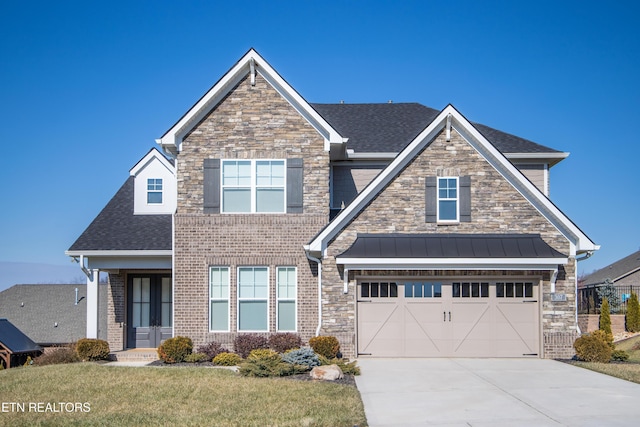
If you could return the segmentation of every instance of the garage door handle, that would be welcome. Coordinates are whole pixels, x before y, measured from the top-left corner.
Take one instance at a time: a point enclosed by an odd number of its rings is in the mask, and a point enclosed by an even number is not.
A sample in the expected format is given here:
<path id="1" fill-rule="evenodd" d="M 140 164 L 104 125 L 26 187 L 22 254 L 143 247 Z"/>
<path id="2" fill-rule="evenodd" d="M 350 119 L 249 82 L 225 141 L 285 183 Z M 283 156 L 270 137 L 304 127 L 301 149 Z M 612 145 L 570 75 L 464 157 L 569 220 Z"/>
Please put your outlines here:
<path id="1" fill-rule="evenodd" d="M 524 300 L 526 301 L 521 301 L 524 303 L 537 303 L 537 300 Z"/>
<path id="2" fill-rule="evenodd" d="M 451 322 L 451 313 L 449 310 L 449 322 Z"/>
<path id="3" fill-rule="evenodd" d="M 446 322 L 446 312 L 447 311 L 443 312 L 443 321 Z"/>

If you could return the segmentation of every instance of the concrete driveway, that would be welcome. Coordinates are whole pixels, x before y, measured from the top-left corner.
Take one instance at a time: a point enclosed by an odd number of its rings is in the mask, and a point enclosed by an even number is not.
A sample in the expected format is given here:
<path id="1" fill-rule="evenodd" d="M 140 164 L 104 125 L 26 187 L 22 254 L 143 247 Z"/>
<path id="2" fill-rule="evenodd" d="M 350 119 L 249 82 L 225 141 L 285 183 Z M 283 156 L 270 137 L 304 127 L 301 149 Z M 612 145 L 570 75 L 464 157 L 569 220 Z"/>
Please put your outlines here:
<path id="1" fill-rule="evenodd" d="M 531 359 L 358 359 L 362 374 L 355 378 L 365 406 L 366 417 L 370 426 L 541 426 L 638 426 L 640 422 L 640 385 L 551 360 Z"/>

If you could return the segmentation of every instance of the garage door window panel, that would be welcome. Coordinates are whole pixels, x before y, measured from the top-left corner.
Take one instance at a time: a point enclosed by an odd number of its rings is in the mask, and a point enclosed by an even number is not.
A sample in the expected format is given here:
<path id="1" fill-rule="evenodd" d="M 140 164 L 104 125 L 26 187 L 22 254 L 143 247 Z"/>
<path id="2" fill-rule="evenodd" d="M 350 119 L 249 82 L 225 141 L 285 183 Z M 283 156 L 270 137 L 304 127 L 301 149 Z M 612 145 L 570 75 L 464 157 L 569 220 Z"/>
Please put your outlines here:
<path id="1" fill-rule="evenodd" d="M 442 283 L 422 282 L 406 282 L 404 285 L 404 294 L 405 298 L 442 298 Z"/>
<path id="2" fill-rule="evenodd" d="M 462 282 L 460 283 L 453 283 L 452 288 L 452 296 L 455 298 L 489 298 L 489 283 L 485 282 Z"/>
<path id="3" fill-rule="evenodd" d="M 391 282 L 364 282 L 360 284 L 360 296 L 364 298 L 397 298 L 398 296 L 397 283 Z"/>

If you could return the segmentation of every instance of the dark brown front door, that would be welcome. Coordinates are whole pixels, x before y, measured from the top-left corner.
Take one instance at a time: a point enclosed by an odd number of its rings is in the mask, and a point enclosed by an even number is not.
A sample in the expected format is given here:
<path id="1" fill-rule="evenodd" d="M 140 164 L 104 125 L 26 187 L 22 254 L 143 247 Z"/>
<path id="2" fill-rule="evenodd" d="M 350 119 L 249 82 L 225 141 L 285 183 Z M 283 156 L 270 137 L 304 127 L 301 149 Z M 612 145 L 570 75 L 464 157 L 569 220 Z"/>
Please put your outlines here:
<path id="1" fill-rule="evenodd" d="M 127 299 L 127 348 L 153 348 L 158 347 L 160 342 L 172 336 L 172 292 L 171 275 L 150 274 L 148 275 L 130 275 L 128 280 Z"/>

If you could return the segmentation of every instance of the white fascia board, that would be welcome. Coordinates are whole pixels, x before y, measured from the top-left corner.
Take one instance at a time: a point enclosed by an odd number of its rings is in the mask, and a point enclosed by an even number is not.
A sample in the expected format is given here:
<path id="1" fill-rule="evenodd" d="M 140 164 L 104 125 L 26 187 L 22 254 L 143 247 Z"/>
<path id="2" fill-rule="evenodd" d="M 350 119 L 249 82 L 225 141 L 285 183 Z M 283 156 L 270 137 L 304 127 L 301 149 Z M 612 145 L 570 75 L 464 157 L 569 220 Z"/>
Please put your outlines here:
<path id="1" fill-rule="evenodd" d="M 503 153 L 509 160 L 516 161 L 524 160 L 525 161 L 544 161 L 552 166 L 569 157 L 570 153 L 566 152 L 554 152 L 550 153 Z"/>
<path id="2" fill-rule="evenodd" d="M 317 253 L 323 253 L 326 248 L 327 242 L 337 235 L 342 229 L 353 217 L 358 212 L 380 191 L 385 187 L 387 183 L 415 157 L 417 150 L 419 151 L 423 146 L 431 141 L 444 127 L 444 123 L 449 112 L 447 107 L 398 155 L 394 159 L 352 202 L 343 210 L 338 214 L 330 224 L 309 243 L 308 247 L 310 252 Z"/>
<path id="3" fill-rule="evenodd" d="M 391 160 L 395 158 L 398 154 L 397 152 L 376 152 L 372 153 L 366 152 L 357 152 L 357 153 L 352 150 L 348 149 L 346 152 L 347 159 L 352 160 L 361 160 L 359 159 L 366 160 Z"/>
<path id="4" fill-rule="evenodd" d="M 581 252 L 598 250 L 599 246 L 593 242 L 529 180 L 492 144 L 454 108 L 452 115 L 454 120 L 452 125 L 465 140 L 489 162 L 517 190 L 555 227 L 571 242 L 571 256 Z"/>
<path id="5" fill-rule="evenodd" d="M 568 258 L 532 258 L 528 259 L 508 258 L 346 258 L 336 257 L 336 263 L 352 269 L 389 269 L 436 270 L 463 269 L 467 270 L 471 269 L 476 270 L 550 270 L 557 269 L 558 265 L 566 265 L 568 262 Z"/>
<path id="6" fill-rule="evenodd" d="M 156 148 L 154 148 L 148 152 L 130 171 L 130 176 L 136 176 L 142 170 L 152 161 L 156 159 L 168 170 L 175 176 L 175 167 L 167 160 L 165 156 L 160 153 Z"/>
<path id="7" fill-rule="evenodd" d="M 156 140 L 158 144 L 172 151 L 181 151 L 182 138 L 224 98 L 235 85 L 246 75 L 251 72 L 251 65 L 252 59 L 256 71 L 268 81 L 325 139 L 325 150 L 329 150 L 330 144 L 337 143 L 341 144 L 345 142 L 344 138 L 325 120 L 252 48 L 168 131 L 161 138 Z M 171 150 L 171 146 L 176 147 Z"/>
<path id="8" fill-rule="evenodd" d="M 65 251 L 65 255 L 72 257 L 82 256 L 89 257 L 150 257 L 173 256 L 173 250 L 88 250 L 86 251 Z"/>

